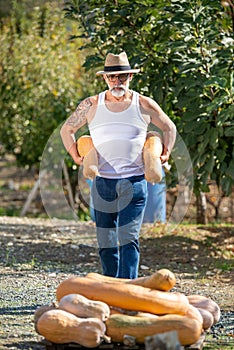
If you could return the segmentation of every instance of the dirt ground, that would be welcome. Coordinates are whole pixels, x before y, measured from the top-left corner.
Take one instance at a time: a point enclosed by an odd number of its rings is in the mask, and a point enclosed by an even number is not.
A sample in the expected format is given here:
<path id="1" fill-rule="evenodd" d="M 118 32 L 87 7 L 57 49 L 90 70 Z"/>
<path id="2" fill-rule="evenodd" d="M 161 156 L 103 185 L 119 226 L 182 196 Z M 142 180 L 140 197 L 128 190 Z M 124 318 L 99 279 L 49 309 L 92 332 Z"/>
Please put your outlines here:
<path id="1" fill-rule="evenodd" d="M 1 285 L 0 308 L 0 349 L 45 349 L 41 342 L 41 337 L 36 334 L 33 324 L 33 313 L 40 305 L 47 305 L 54 301 L 56 288 L 61 281 L 72 275 L 84 275 L 89 271 L 101 272 L 95 236 L 95 228 L 93 222 L 75 222 L 56 220 L 22 218 L 1 216 L 0 221 L 0 263 Z M 144 225 L 141 232 L 141 258 L 139 270 L 139 276 L 148 275 L 161 268 L 167 268 L 175 273 L 177 280 L 174 290 L 187 294 L 198 294 L 210 297 L 217 302 L 223 312 L 227 314 L 233 312 L 234 291 L 233 287 L 234 227 L 230 225 L 207 226 L 185 225 L 180 225 L 172 232 L 167 230 L 167 225 Z M 228 333 L 228 347 L 222 346 L 222 339 L 218 340 L 219 347 L 213 347 L 215 339 L 208 340 L 206 349 L 234 349 L 233 335 Z"/>

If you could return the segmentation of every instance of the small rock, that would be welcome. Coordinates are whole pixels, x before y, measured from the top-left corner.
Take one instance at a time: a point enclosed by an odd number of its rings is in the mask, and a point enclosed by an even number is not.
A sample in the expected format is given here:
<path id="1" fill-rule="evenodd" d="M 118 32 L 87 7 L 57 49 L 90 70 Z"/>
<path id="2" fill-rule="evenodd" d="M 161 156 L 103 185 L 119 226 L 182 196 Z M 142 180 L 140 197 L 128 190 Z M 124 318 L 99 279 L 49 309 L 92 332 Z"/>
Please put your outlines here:
<path id="1" fill-rule="evenodd" d="M 123 338 L 123 344 L 126 346 L 132 347 L 136 345 L 136 338 L 133 336 L 128 335 L 124 335 Z"/>
<path id="2" fill-rule="evenodd" d="M 56 277 L 56 273 L 54 272 L 52 273 L 51 273 L 47 276 L 50 277 Z"/>
<path id="3" fill-rule="evenodd" d="M 207 271 L 206 274 L 208 276 L 214 275 L 215 274 L 211 271 Z"/>
<path id="4" fill-rule="evenodd" d="M 72 244 L 70 247 L 73 249 L 79 249 L 79 246 L 77 245 Z"/>
<path id="5" fill-rule="evenodd" d="M 144 265 L 140 265 L 140 268 L 143 270 L 148 270 L 150 268 L 148 266 Z"/>

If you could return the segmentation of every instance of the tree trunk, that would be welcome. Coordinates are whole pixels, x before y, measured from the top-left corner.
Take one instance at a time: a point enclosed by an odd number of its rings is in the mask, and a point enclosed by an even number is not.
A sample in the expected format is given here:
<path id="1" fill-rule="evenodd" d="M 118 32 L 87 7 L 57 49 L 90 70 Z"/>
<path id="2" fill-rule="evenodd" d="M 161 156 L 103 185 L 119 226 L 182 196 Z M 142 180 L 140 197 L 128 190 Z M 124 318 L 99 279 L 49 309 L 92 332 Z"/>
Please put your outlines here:
<path id="1" fill-rule="evenodd" d="M 206 213 L 207 206 L 205 193 L 201 192 L 197 195 L 196 195 L 197 213 L 197 224 L 202 224 L 206 225 L 207 223 L 207 211 Z"/>

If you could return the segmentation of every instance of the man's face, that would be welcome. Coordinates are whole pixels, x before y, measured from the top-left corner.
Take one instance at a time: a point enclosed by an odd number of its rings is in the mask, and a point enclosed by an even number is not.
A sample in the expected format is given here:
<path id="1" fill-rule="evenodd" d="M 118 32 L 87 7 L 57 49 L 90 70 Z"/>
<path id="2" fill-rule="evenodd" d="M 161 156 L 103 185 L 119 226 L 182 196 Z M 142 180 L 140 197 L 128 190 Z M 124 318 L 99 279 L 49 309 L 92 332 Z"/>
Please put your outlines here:
<path id="1" fill-rule="evenodd" d="M 127 73 L 123 73 L 121 74 L 106 74 L 104 77 L 105 80 L 108 86 L 110 91 L 114 97 L 123 97 L 129 88 L 129 84 L 132 79 L 132 74 Z"/>

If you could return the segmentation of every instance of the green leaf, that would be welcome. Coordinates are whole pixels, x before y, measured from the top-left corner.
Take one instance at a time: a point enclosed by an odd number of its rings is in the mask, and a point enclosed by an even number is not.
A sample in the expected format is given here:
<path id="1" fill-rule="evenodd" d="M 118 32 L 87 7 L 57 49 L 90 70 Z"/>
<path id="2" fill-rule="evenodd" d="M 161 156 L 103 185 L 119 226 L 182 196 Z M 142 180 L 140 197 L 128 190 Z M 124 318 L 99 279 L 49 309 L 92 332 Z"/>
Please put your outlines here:
<path id="1" fill-rule="evenodd" d="M 197 151 L 199 154 L 206 153 L 206 149 L 209 142 L 209 131 L 205 133 L 203 137 L 201 137 L 202 139 L 202 141 L 198 144 Z"/>
<path id="2" fill-rule="evenodd" d="M 214 153 L 212 152 L 209 157 L 209 158 L 204 167 L 204 169 L 208 172 L 206 173 L 211 174 L 213 170 L 215 161 L 214 158 Z"/>
<path id="3" fill-rule="evenodd" d="M 228 167 L 226 171 L 226 175 L 230 176 L 230 177 L 234 182 L 234 160 L 233 158 L 230 162 Z"/>
<path id="4" fill-rule="evenodd" d="M 219 121 L 222 125 L 225 122 L 230 120 L 232 123 L 232 121 L 234 117 L 234 104 L 229 104 L 231 105 L 225 106 L 222 107 L 220 113 L 219 111 L 218 119 L 219 117 Z"/>
<path id="5" fill-rule="evenodd" d="M 226 137 L 234 137 L 234 126 L 229 126 L 231 127 L 226 128 L 224 133 Z"/>
<path id="6" fill-rule="evenodd" d="M 207 86 L 215 86 L 217 88 L 225 89 L 227 86 L 227 79 L 223 77 L 221 77 L 215 76 L 217 77 L 213 77 L 207 80 L 204 85 Z"/>
<path id="7" fill-rule="evenodd" d="M 209 131 L 209 143 L 212 149 L 213 149 L 217 148 L 219 139 L 219 134 L 217 128 L 211 128 Z"/>
<path id="8" fill-rule="evenodd" d="M 219 150 L 216 150 L 217 159 L 221 162 L 223 162 L 226 156 L 226 154 L 225 150 L 221 149 L 217 149 Z"/>
<path id="9" fill-rule="evenodd" d="M 223 177 L 221 181 L 221 185 L 223 193 L 227 196 L 231 195 L 233 187 L 233 181 L 232 179 L 227 177 Z"/>
<path id="10" fill-rule="evenodd" d="M 207 124 L 201 121 L 202 122 L 197 122 L 195 129 L 194 127 L 194 133 L 195 131 L 196 135 L 199 135 L 204 134 L 207 129 Z"/>

